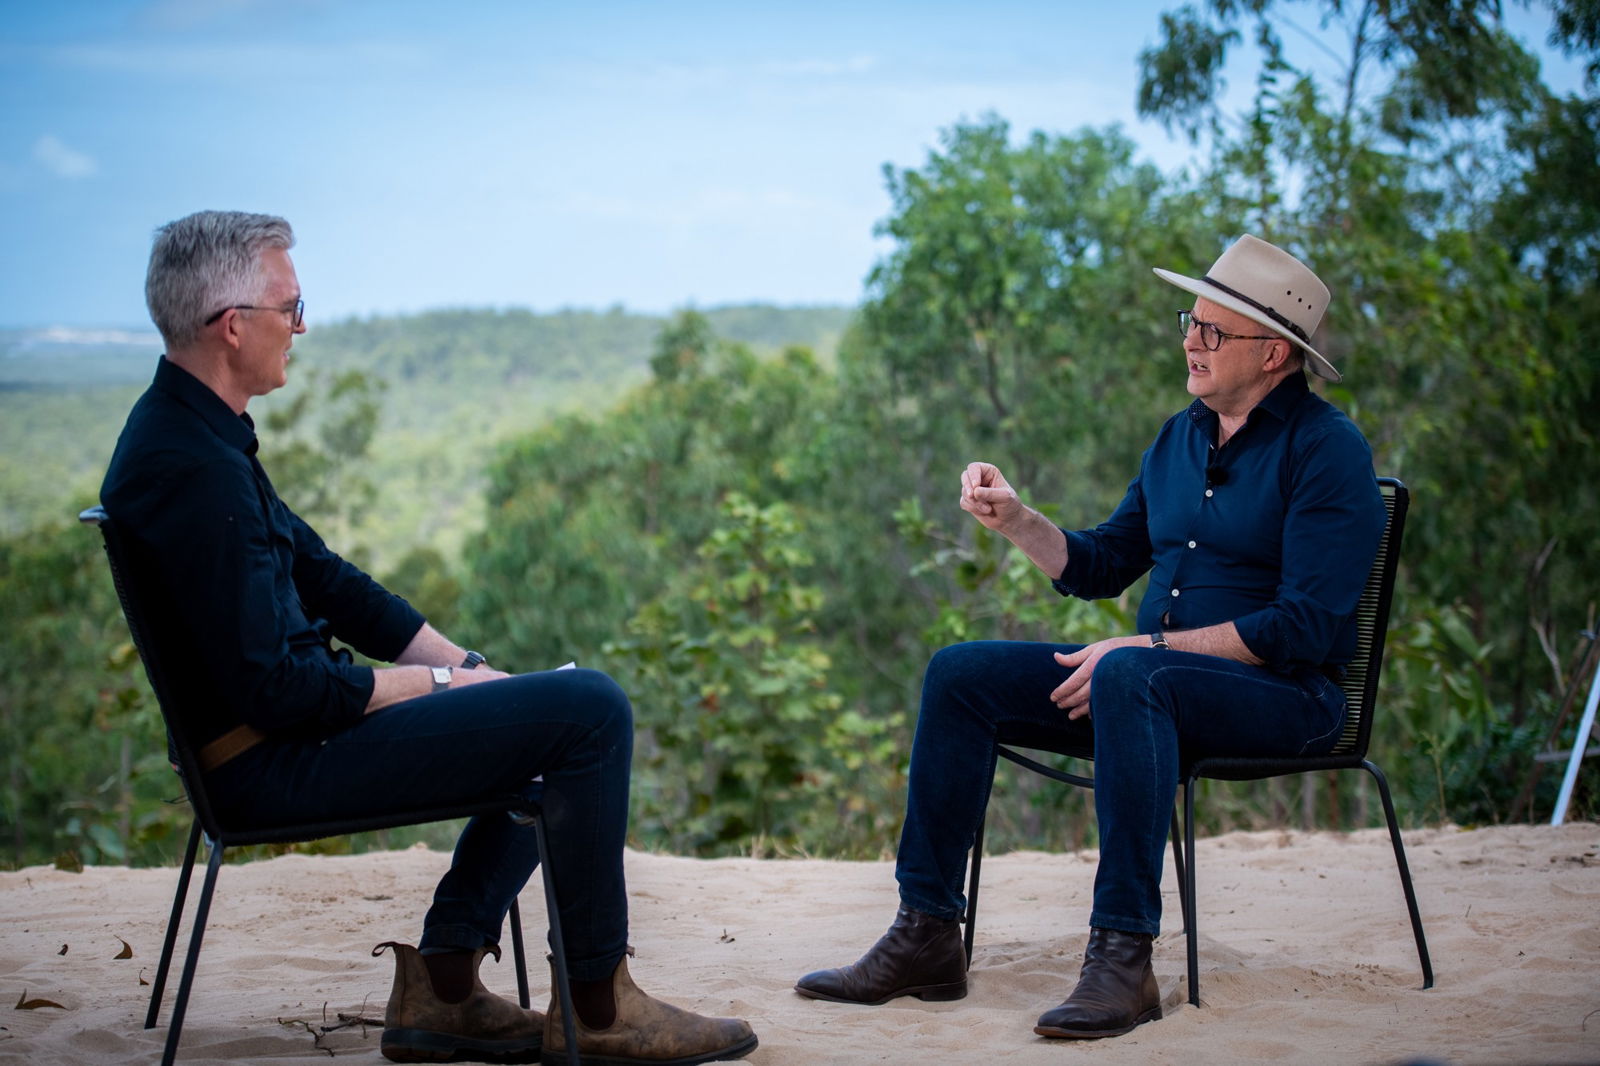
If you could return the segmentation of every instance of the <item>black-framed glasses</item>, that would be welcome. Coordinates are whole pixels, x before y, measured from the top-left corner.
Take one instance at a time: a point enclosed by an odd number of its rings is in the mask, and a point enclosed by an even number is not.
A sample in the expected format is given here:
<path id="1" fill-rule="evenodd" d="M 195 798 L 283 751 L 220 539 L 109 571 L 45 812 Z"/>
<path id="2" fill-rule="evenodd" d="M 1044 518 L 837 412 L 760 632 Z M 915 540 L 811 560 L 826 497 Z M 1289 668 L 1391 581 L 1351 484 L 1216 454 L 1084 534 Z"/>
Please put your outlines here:
<path id="1" fill-rule="evenodd" d="M 1280 335 L 1244 335 L 1228 333 L 1211 323 L 1195 318 L 1190 310 L 1178 310 L 1177 314 L 1179 319 L 1181 335 L 1186 338 L 1193 329 L 1199 328 L 1202 344 L 1207 351 L 1217 351 L 1224 340 L 1243 339 L 1282 339 Z"/>
<path id="2" fill-rule="evenodd" d="M 267 310 L 291 315 L 290 326 L 292 330 L 300 327 L 303 321 L 305 304 L 303 298 L 297 298 L 293 305 L 288 307 L 271 307 L 255 305 L 230 305 L 219 310 L 204 321 L 203 325 L 209 326 L 217 321 L 229 310 Z"/>

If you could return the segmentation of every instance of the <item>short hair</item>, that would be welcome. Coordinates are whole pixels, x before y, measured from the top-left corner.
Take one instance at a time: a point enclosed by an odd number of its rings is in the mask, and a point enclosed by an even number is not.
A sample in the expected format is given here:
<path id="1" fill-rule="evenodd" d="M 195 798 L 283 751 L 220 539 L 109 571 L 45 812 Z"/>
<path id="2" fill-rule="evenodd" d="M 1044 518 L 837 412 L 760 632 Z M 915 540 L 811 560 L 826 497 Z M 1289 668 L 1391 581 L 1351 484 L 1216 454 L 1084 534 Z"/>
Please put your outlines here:
<path id="1" fill-rule="evenodd" d="M 148 267 L 145 292 L 149 313 L 169 349 L 180 349 L 197 341 L 205 319 L 222 308 L 249 303 L 259 298 L 262 284 L 259 257 L 265 249 L 290 249 L 295 241 L 289 222 L 277 216 L 243 212 L 201 211 L 169 223 L 157 229 Z"/>

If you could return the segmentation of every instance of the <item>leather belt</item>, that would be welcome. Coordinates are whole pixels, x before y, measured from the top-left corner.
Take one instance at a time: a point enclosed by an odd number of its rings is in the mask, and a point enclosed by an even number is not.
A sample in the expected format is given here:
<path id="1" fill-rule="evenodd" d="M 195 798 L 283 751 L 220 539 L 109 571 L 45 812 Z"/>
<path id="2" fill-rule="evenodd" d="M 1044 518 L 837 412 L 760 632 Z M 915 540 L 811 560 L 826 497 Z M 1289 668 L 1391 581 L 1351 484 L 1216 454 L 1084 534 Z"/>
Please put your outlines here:
<path id="1" fill-rule="evenodd" d="M 266 734 L 248 725 L 239 725 L 203 746 L 196 755 L 202 771 L 209 772 L 214 770 L 265 740 Z"/>

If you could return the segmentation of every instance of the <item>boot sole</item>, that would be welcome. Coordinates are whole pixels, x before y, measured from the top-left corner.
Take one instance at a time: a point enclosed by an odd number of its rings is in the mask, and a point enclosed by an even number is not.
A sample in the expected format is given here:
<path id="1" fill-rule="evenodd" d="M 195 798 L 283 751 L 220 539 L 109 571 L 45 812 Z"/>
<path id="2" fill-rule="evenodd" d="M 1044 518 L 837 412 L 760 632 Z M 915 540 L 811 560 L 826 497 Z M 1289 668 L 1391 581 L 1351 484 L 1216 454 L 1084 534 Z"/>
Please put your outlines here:
<path id="1" fill-rule="evenodd" d="M 542 1038 L 536 1037 L 531 1041 L 485 1041 L 435 1031 L 411 1029 L 385 1029 L 380 1046 L 383 1057 L 394 1062 L 422 1062 L 445 1063 L 461 1061 L 500 1063 L 536 1063 L 541 1061 Z"/>
<path id="2" fill-rule="evenodd" d="M 832 995 L 796 985 L 796 992 L 805 997 L 824 1001 L 855 1004 L 866 1006 L 877 1006 L 903 996 L 910 996 L 929 1002 L 955 1001 L 964 998 L 968 994 L 967 981 L 964 979 L 958 982 L 934 985 L 918 986 L 896 990 L 881 998 L 869 1001 Z"/>
<path id="3" fill-rule="evenodd" d="M 579 1063 L 583 1066 L 696 1066 L 701 1063 L 742 1058 L 754 1050 L 758 1044 L 758 1037 L 753 1032 L 749 1037 L 725 1048 L 712 1052 L 671 1059 L 625 1057 L 583 1053 L 580 1046 Z M 548 1066 L 566 1066 L 569 1060 L 566 1051 L 546 1047 L 540 1061 Z"/>
<path id="4" fill-rule="evenodd" d="M 1159 1019 L 1163 1016 L 1159 1005 L 1140 1015 L 1132 1024 L 1122 1028 L 1099 1030 L 1077 1030 L 1048 1026 L 1036 1026 L 1033 1030 L 1035 1034 L 1046 1037 L 1066 1039 L 1094 1039 L 1114 1037 L 1126 1034 L 1144 1023 Z"/>

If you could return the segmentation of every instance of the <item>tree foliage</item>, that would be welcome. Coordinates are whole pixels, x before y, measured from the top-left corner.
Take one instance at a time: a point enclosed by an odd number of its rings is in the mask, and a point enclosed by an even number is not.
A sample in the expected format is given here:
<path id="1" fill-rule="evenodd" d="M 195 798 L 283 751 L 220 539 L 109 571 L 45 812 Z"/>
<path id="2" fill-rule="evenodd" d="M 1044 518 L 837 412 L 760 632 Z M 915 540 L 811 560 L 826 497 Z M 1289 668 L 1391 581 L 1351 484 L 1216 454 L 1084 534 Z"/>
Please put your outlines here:
<path id="1" fill-rule="evenodd" d="M 0 616 L 8 621 L 0 635 L 0 726 L 5 734 L 0 810 L 5 852 L 11 864 L 53 860 L 70 867 L 90 862 L 115 863 L 175 854 L 183 840 L 172 840 L 173 820 L 167 802 L 179 788 L 166 762 L 164 729 L 126 633 L 97 536 L 64 521 L 0 541 Z"/>
<path id="2" fill-rule="evenodd" d="M 363 535 L 361 448 L 385 451 L 381 418 L 426 408 L 431 430 L 489 442 L 450 502 L 431 495 L 386 528 L 413 531 L 388 574 L 451 632 L 510 669 L 542 669 L 571 659 L 612 672 L 633 696 L 639 725 L 633 826 L 637 843 L 705 854 L 794 851 L 876 856 L 894 847 L 922 668 L 937 646 L 970 638 L 1087 639 L 1128 631 L 1139 589 L 1095 605 L 1061 600 L 1009 546 L 958 511 L 958 472 L 973 458 L 998 462 L 1030 501 L 1070 528 L 1095 523 L 1114 505 L 1162 417 L 1187 403 L 1173 311 L 1188 301 L 1150 275 L 1152 265 L 1199 275 L 1239 232 L 1251 231 L 1303 255 L 1336 294 L 1320 344 L 1347 375 L 1342 385 L 1317 385 L 1368 433 L 1380 472 L 1401 476 L 1414 492 L 1374 748 L 1414 821 L 1526 817 L 1517 799 L 1576 673 L 1580 626 L 1595 626 L 1600 464 L 1593 413 L 1600 401 L 1600 100 L 1550 94 L 1487 0 L 1214 0 L 1163 16 L 1162 40 L 1142 57 L 1141 110 L 1194 137 L 1205 162 L 1173 176 L 1155 171 L 1117 128 L 1018 137 L 995 115 L 950 127 L 921 166 L 887 169 L 889 250 L 874 270 L 853 327 L 824 345 L 776 311 L 684 312 L 626 341 L 630 371 L 535 424 L 492 383 L 455 408 L 406 384 L 443 360 L 467 391 L 490 364 L 568 371 L 573 395 L 590 388 L 583 371 L 607 361 L 552 329 L 527 352 L 512 341 L 517 315 L 452 313 L 368 324 L 388 333 L 385 361 L 357 380 L 333 357 L 315 402 L 284 397 L 280 482 L 313 517 Z M 7 816 L 16 854 L 134 855 L 150 798 L 137 759 L 118 777 L 119 738 L 153 728 L 118 636 L 85 539 L 56 529 L 11 538 L 0 552 L 0 599 L 21 624 L 0 635 L 5 726 L 29 746 L 8 763 Z M 1230 788 L 1205 805 L 1211 827 L 1372 822 L 1376 797 L 1329 781 Z M 1079 796 L 1001 771 L 990 808 L 990 846 L 1092 844 L 1093 820 Z M 1348 46 L 1332 79 L 1297 65 L 1290 35 L 1305 17 Z M 1243 47 L 1261 60 L 1247 108 L 1225 116 L 1217 103 L 1225 61 Z M 1557 0 L 1554 35 L 1577 55 L 1597 51 L 1591 0 Z M 393 448 L 428 479 L 456 469 L 427 435 L 415 451 Z M 58 642 L 76 649 L 42 672 L 20 670 Z M 633 331 L 627 316 L 603 316 L 596 329 Z M 1591 765 L 1578 805 L 1596 809 Z M 436 520 L 456 539 L 441 551 Z"/>

